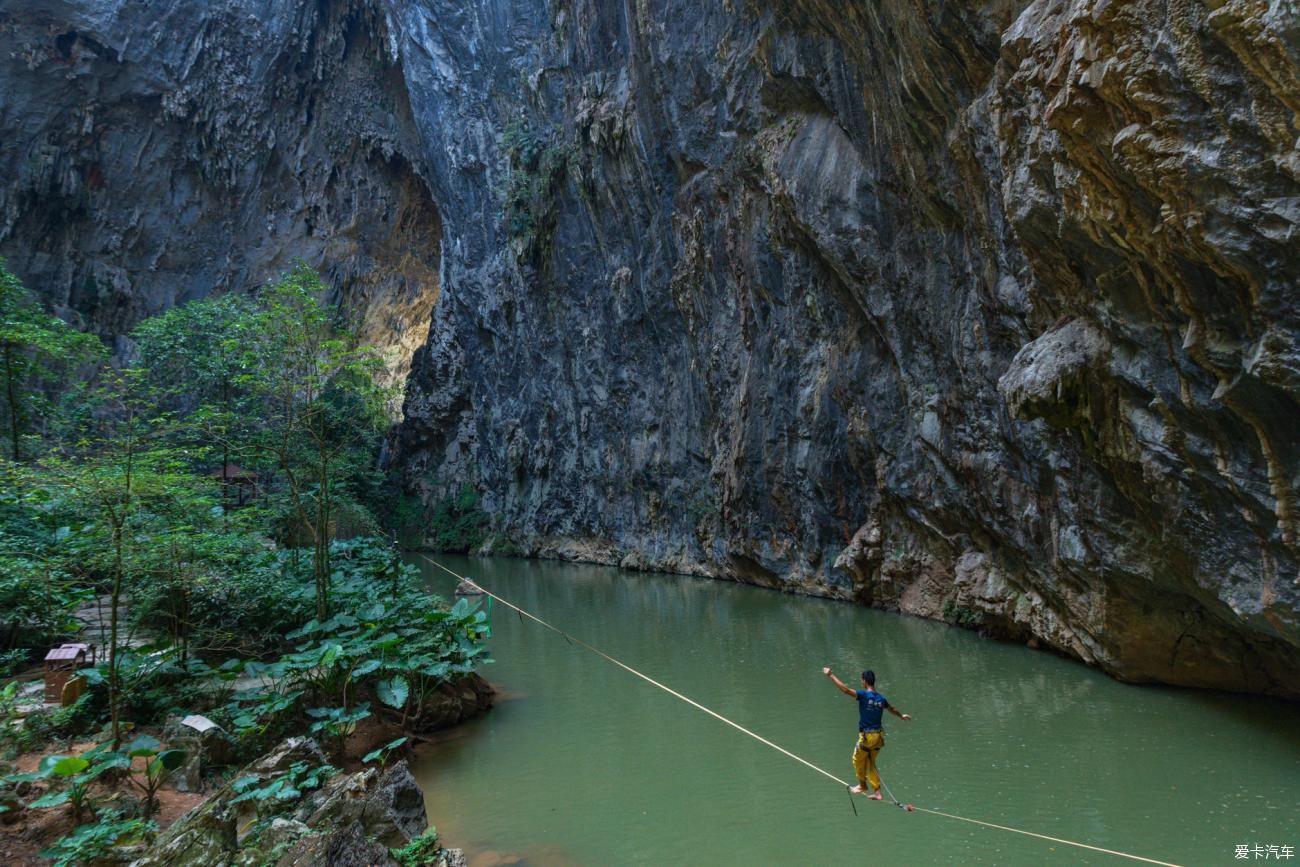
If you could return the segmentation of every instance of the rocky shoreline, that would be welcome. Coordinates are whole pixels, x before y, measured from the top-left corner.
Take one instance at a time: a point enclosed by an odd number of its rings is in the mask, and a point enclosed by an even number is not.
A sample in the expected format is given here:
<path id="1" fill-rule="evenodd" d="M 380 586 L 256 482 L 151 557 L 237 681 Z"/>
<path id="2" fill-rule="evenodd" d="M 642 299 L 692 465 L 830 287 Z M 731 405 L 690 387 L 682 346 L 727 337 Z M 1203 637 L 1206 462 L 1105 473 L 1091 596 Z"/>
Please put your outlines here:
<path id="1" fill-rule="evenodd" d="M 164 830 L 150 842 L 115 846 L 94 862 L 101 867 L 391 867 L 464 867 L 464 853 L 441 845 L 426 816 L 423 793 L 408 769 L 406 756 L 429 736 L 486 713 L 494 704 L 495 690 L 479 675 L 473 674 L 443 685 L 423 703 L 421 717 L 400 719 L 387 712 L 367 719 L 342 741 L 341 749 L 330 755 L 316 739 L 297 734 L 242 767 L 231 766 L 232 740 L 218 727 L 194 730 L 175 718 L 155 732 L 162 743 L 185 752 L 185 764 L 166 775 L 158 819 Z M 41 783 L 22 783 L 15 789 L 0 788 L 0 836 L 0 850 L 11 864 L 43 864 L 36 854 L 68 830 L 64 812 L 21 810 L 21 805 L 42 796 Z M 90 793 L 94 800 L 130 811 L 139 807 L 109 774 L 94 783 Z M 46 754 L 66 752 L 76 744 L 50 744 L 41 752 L 20 756 L 0 768 L 32 770 Z M 400 739 L 403 748 L 388 749 Z"/>
<path id="2" fill-rule="evenodd" d="M 429 828 L 422 792 L 402 759 L 383 769 L 371 767 L 334 776 L 324 786 L 285 808 L 254 802 L 232 804 L 237 790 L 229 783 L 166 830 L 144 853 L 129 862 L 130 867 L 256 867 L 270 863 L 282 867 L 400 867 L 390 850 L 408 846 Z M 327 758 L 315 740 L 295 736 L 237 773 L 233 780 L 269 782 L 289 771 L 295 764 L 326 765 Z M 466 859 L 460 850 L 440 848 L 434 860 L 427 862 L 438 867 L 463 867 Z"/>

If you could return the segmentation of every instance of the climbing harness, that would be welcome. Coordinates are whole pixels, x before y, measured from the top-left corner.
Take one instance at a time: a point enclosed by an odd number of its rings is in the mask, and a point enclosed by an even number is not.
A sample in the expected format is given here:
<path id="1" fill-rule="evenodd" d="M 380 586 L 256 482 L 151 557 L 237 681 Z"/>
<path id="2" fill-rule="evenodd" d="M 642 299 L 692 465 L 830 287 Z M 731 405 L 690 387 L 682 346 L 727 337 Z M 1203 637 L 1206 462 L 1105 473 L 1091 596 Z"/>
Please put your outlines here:
<path id="1" fill-rule="evenodd" d="M 471 579 L 457 573 L 425 554 L 419 554 L 422 558 L 445 572 L 476 587 L 485 595 L 518 613 L 521 621 L 526 617 L 547 629 L 557 633 L 572 645 L 578 645 L 729 726 L 768 746 L 842 786 L 848 791 L 855 815 L 858 815 L 850 784 L 831 773 L 648 676 L 580 639 L 571 636 L 562 630 L 490 591 Z M 1163 867 L 1181 867 L 1175 863 L 1149 858 L 1134 854 L 984 821 L 942 811 L 899 802 L 882 779 L 882 785 L 895 805 L 908 812 L 920 812 L 1022 835 Z"/>

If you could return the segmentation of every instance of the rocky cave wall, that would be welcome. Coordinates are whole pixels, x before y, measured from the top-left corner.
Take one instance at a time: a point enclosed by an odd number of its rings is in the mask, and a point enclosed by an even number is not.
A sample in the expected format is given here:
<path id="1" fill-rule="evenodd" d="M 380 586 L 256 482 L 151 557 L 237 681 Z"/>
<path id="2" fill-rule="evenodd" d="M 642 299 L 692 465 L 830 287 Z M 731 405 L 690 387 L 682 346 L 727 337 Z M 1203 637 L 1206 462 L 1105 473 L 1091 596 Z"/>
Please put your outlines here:
<path id="1" fill-rule="evenodd" d="M 457 131 L 430 143 L 447 154 L 459 219 L 449 229 L 467 253 L 448 261 L 448 294 L 416 363 L 399 450 L 410 483 L 432 502 L 468 481 L 478 487 L 503 539 L 532 553 L 719 576 L 977 624 L 996 635 L 1045 644 L 1122 676 L 1300 696 L 1300 591 L 1292 513 L 1296 490 L 1297 72 L 1295 11 L 1260 3 L 1056 2 L 695 3 L 564 1 L 409 6 L 402 26 L 426 128 Z"/>
<path id="2" fill-rule="evenodd" d="M 2 3 L 5 78 L 28 89 L 3 103 L 5 129 L 20 128 L 18 153 L 6 148 L 0 247 L 22 276 L 105 333 L 172 301 L 257 280 L 295 254 L 324 263 L 390 345 L 417 346 L 393 453 L 411 489 L 431 504 L 472 483 L 494 519 L 494 540 L 533 553 L 724 577 L 979 625 L 994 635 L 1045 644 L 1123 677 L 1300 696 L 1300 572 L 1297 568 L 1297 256 L 1300 22 L 1286 3 L 1085 0 L 687 2 L 683 0 L 500 0 L 193 5 L 81 1 L 36 16 Z M 388 306 L 418 295 L 420 309 Z"/>
<path id="3" fill-rule="evenodd" d="M 404 381 L 412 353 L 424 338 L 439 286 L 441 225 L 427 186 L 420 136 L 414 126 L 401 66 L 378 7 L 367 3 L 241 2 L 126 3 L 85 0 L 36 4 L 0 1 L 0 123 L 6 142 L 0 156 L 0 257 L 63 316 L 108 338 L 118 338 L 142 318 L 187 300 L 214 293 L 251 291 L 301 258 L 319 268 L 366 338 L 385 347 L 392 377 Z"/>

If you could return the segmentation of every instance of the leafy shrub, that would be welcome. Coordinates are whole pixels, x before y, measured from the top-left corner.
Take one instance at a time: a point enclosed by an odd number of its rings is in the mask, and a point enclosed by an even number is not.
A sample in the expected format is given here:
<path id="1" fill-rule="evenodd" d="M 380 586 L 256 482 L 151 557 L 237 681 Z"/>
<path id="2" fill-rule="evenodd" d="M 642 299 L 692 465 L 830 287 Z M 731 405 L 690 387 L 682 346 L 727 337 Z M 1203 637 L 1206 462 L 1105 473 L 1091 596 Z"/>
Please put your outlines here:
<path id="1" fill-rule="evenodd" d="M 256 550 L 237 562 L 216 564 L 179 588 L 164 582 L 153 582 L 136 590 L 132 600 L 144 625 L 166 629 L 175 637 L 174 618 L 183 617 L 186 647 L 199 654 L 230 653 L 256 657 L 280 651 L 283 633 L 306 621 L 314 609 L 314 587 L 310 573 L 310 552 Z"/>
<path id="2" fill-rule="evenodd" d="M 378 760 L 381 768 L 385 767 L 388 759 L 392 756 L 393 752 L 407 742 L 408 738 L 403 736 L 377 748 L 364 756 L 362 759 L 363 763 L 368 763 Z"/>
<path id="3" fill-rule="evenodd" d="M 457 552 L 467 552 L 481 545 L 486 535 L 488 515 L 478 508 L 479 494 L 469 485 L 465 483 L 456 497 L 442 500 L 435 507 L 430 519 L 428 543 L 434 551 Z"/>
<path id="4" fill-rule="evenodd" d="M 425 506 L 419 498 L 411 495 L 402 495 L 394 498 L 394 503 L 388 511 L 388 522 L 399 543 L 408 547 L 416 547 L 423 543 L 421 532 L 425 518 Z"/>
<path id="5" fill-rule="evenodd" d="M 502 139 L 503 149 L 509 158 L 511 169 L 499 191 L 502 202 L 502 215 L 511 239 L 519 243 L 523 252 L 531 258 L 540 257 L 546 250 L 557 219 L 556 200 L 562 184 L 575 162 L 575 152 L 572 146 L 561 142 L 549 143 L 531 131 L 526 124 L 517 121 L 507 126 Z"/>
<path id="6" fill-rule="evenodd" d="M 297 731 L 301 731 L 302 690 L 282 691 L 271 681 L 264 690 L 253 689 L 237 694 L 224 706 L 210 710 L 209 715 L 233 735 L 235 740 L 232 760 L 237 763 L 250 761 L 262 754 L 270 747 Z M 258 674 L 256 668 L 261 663 L 249 663 L 249 673 Z"/>
<path id="7" fill-rule="evenodd" d="M 441 849 L 437 832 L 435 828 L 431 826 L 421 835 L 414 838 L 404 846 L 399 848 L 389 848 L 390 855 L 403 867 L 427 867 L 436 863 Z"/>
<path id="8" fill-rule="evenodd" d="M 7 677 L 21 670 L 28 664 L 29 657 L 28 650 L 21 648 L 0 653 L 0 677 Z"/>
<path id="9" fill-rule="evenodd" d="M 176 770 L 184 764 L 187 756 L 186 751 L 177 749 L 163 750 L 160 742 L 151 736 L 140 735 L 124 748 L 130 762 L 129 768 L 131 772 L 130 782 L 141 791 L 143 811 L 146 817 L 151 816 L 157 807 L 156 793 L 169 772 Z M 144 759 L 143 763 L 137 766 L 134 759 Z"/>
<path id="10" fill-rule="evenodd" d="M 73 739 L 82 736 L 99 727 L 108 714 L 104 692 L 91 690 L 83 694 L 70 706 L 39 710 L 29 715 L 24 722 L 19 739 L 19 748 L 25 750 L 53 740 Z"/>
<path id="11" fill-rule="evenodd" d="M 369 702 L 362 702 L 352 707 L 315 707 L 307 709 L 307 715 L 315 720 L 309 727 L 310 733 L 318 735 L 334 753 L 341 755 L 346 737 L 354 731 L 358 723 L 371 715 Z"/>
<path id="12" fill-rule="evenodd" d="M 137 818 L 124 819 L 118 811 L 104 810 L 99 812 L 97 822 L 82 825 L 41 853 L 42 857 L 52 859 L 55 867 L 76 867 L 95 863 L 109 855 L 115 847 L 151 841 L 158 830 L 157 823 Z"/>
<path id="13" fill-rule="evenodd" d="M 31 809 L 43 809 L 69 805 L 74 819 L 80 819 L 90 804 L 90 784 L 100 776 L 111 770 L 129 767 L 131 760 L 127 755 L 107 750 L 106 745 L 101 744 L 77 756 L 64 756 L 54 755 L 43 757 L 36 772 L 11 775 L 5 779 L 9 782 L 27 782 L 46 779 L 54 784 L 50 792 L 28 805 Z"/>
<path id="14" fill-rule="evenodd" d="M 27 729 L 18 708 L 18 694 L 19 682 L 12 681 L 0 689 L 0 757 L 6 758 L 26 750 L 28 746 Z"/>
<path id="15" fill-rule="evenodd" d="M 529 552 L 528 548 L 514 537 L 502 533 L 490 535 L 484 543 L 480 546 L 480 550 L 490 554 L 495 557 L 527 557 Z"/>
<path id="16" fill-rule="evenodd" d="M 479 643 L 488 628 L 486 614 L 464 597 L 448 608 L 435 598 L 407 587 L 394 598 L 375 602 L 373 591 L 360 596 L 353 587 L 346 590 L 350 613 L 341 613 L 323 624 L 312 620 L 291 636 L 308 638 L 297 653 L 285 656 L 293 679 L 315 699 L 346 706 L 349 696 L 372 695 L 384 705 L 399 711 L 409 710 L 417 716 L 423 699 L 443 683 L 472 672 L 478 661 L 485 659 L 486 649 Z"/>
<path id="17" fill-rule="evenodd" d="M 73 611 L 92 596 L 89 590 L 77 584 L 75 577 L 67 571 L 58 555 L 73 534 L 70 528 L 57 526 L 57 515 L 52 515 L 48 494 L 12 465 L 0 468 L 0 648 L 11 648 L 17 645 L 43 647 L 56 639 L 72 633 L 78 626 L 72 616 Z M 7 658 L 10 665 L 18 660 L 16 655 Z"/>
<path id="18" fill-rule="evenodd" d="M 288 551 L 282 554 L 266 549 L 266 539 L 249 523 L 258 517 L 254 510 L 244 509 L 227 519 L 219 519 L 198 532 L 160 541 L 154 554 L 142 560 L 128 583 L 136 625 L 166 635 L 186 656 L 231 650 L 252 654 L 265 651 L 263 637 L 301 622 L 312 606 L 302 604 L 302 569 Z"/>
<path id="19" fill-rule="evenodd" d="M 982 624 L 983 620 L 982 616 L 979 612 L 957 604 L 954 598 L 950 598 L 945 601 L 942 610 L 943 618 L 951 623 L 962 627 L 973 628 Z"/>
<path id="20" fill-rule="evenodd" d="M 425 703 L 442 684 L 467 674 L 487 658 L 481 641 L 488 629 L 486 614 L 464 598 L 451 607 L 420 589 L 417 570 L 394 562 L 387 546 L 360 541 L 339 550 L 333 561 L 339 569 L 335 576 L 334 595 L 337 613 L 323 622 L 313 618 L 286 638 L 301 640 L 294 650 L 273 663 L 247 662 L 244 673 L 263 678 L 266 688 L 239 694 L 220 713 L 240 739 L 263 743 L 271 732 L 283 731 L 287 720 L 301 713 L 312 720 L 311 731 L 324 735 L 336 749 L 349 732 L 378 705 L 390 708 L 407 719 L 420 717 Z"/>
<path id="21" fill-rule="evenodd" d="M 0 555 L 0 640 L 6 646 L 23 645 L 29 647 L 44 646 L 75 632 L 79 627 L 71 613 L 92 596 L 90 590 L 72 585 L 70 579 L 60 573 L 52 573 L 44 562 L 21 555 Z"/>
<path id="22" fill-rule="evenodd" d="M 306 762 L 295 762 L 283 773 L 266 781 L 256 776 L 243 777 L 231 784 L 236 797 L 230 800 L 231 805 L 252 801 L 257 807 L 259 814 L 274 812 L 280 807 L 301 797 L 304 792 L 317 789 L 337 771 L 330 765 L 311 765 Z"/>
<path id="23" fill-rule="evenodd" d="M 158 722 L 172 715 L 186 711 L 202 703 L 209 687 L 201 680 L 192 675 L 190 663 L 182 662 L 176 648 L 168 642 L 118 650 L 118 670 L 119 706 L 121 717 L 141 725 Z M 90 682 L 91 690 L 103 708 L 108 706 L 109 660 L 103 660 L 97 666 L 79 671 Z"/>
<path id="24" fill-rule="evenodd" d="M 512 164 L 526 171 L 535 171 L 545 146 L 543 142 L 536 137 L 525 123 L 515 119 L 504 128 L 502 139 L 502 147 L 509 157 Z"/>

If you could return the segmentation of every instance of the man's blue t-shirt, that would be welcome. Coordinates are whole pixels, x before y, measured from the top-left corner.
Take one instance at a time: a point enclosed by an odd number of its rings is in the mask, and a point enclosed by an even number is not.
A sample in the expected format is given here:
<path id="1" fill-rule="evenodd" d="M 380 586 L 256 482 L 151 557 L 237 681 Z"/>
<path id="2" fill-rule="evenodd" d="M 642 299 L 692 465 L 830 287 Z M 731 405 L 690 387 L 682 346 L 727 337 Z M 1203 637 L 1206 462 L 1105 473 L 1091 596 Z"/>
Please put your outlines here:
<path id="1" fill-rule="evenodd" d="M 858 689 L 855 693 L 859 706 L 860 714 L 859 730 L 863 732 L 880 731 L 883 711 L 889 706 L 887 699 L 881 694 L 873 690 L 864 690 Z"/>

